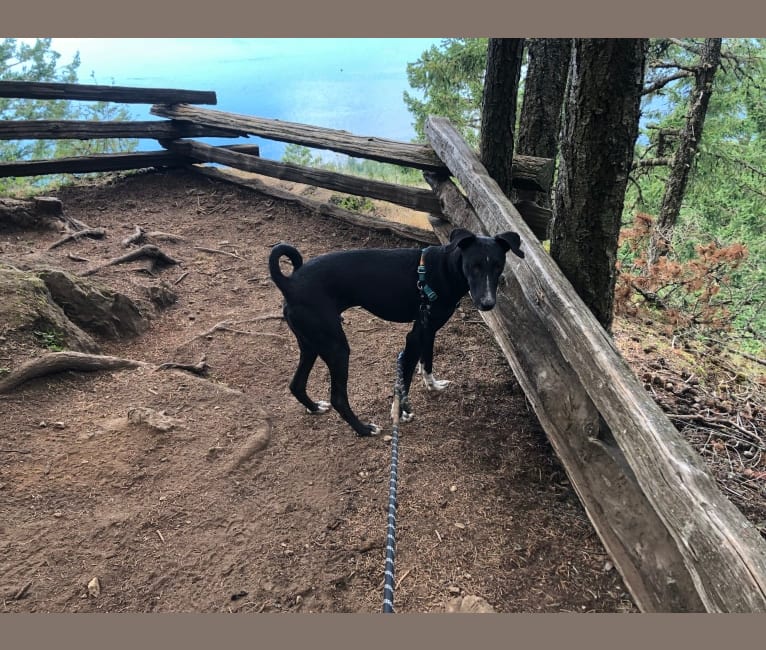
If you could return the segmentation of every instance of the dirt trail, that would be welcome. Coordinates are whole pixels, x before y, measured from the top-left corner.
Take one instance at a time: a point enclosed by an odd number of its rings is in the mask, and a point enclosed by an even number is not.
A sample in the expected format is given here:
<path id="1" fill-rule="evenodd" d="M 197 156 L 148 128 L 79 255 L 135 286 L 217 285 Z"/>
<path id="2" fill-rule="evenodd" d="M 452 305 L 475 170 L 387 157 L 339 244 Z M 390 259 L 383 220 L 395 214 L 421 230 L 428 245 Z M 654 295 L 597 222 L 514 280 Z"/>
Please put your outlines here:
<path id="1" fill-rule="evenodd" d="M 46 253 L 60 232 L 0 232 L 1 256 L 22 265 L 47 263 L 79 272 L 125 253 L 120 242 L 139 226 L 184 237 L 159 246 L 180 263 L 150 278 L 139 263 L 103 268 L 92 276 L 129 295 L 138 295 L 138 287 L 166 282 L 179 297 L 137 338 L 118 341 L 98 340 L 104 353 L 155 363 L 207 361 L 210 371 L 205 380 L 180 371 L 156 372 L 149 368 L 89 374 L 71 373 L 34 380 L 0 401 L 0 587 L 3 611 L 212 612 L 377 612 L 381 609 L 390 446 L 382 437 L 358 440 L 334 412 L 320 417 L 308 417 L 286 388 L 298 358 L 296 343 L 281 319 L 253 320 L 280 311 L 280 296 L 268 277 L 266 258 L 273 243 L 290 240 L 308 258 L 328 250 L 366 246 L 399 247 L 412 243 L 319 218 L 252 192 L 182 171 L 127 176 L 108 183 L 60 190 L 66 215 L 107 231 L 107 239 L 74 241 Z M 455 382 L 444 394 L 432 398 L 420 384 L 412 390 L 417 419 L 401 427 L 396 608 L 400 612 L 443 611 L 451 597 L 477 594 L 500 612 L 636 611 L 503 357 L 467 301 L 436 339 L 435 374 Z M 352 350 L 350 396 L 356 412 L 389 430 L 394 365 L 408 327 L 383 322 L 358 309 L 348 311 L 344 322 Z M 0 339 L 0 366 L 15 367 L 23 358 L 44 352 L 10 336 Z M 175 421 L 169 432 L 128 423 L 131 408 L 152 408 Z M 328 393 L 327 372 L 319 363 L 308 388 L 319 399 Z"/>

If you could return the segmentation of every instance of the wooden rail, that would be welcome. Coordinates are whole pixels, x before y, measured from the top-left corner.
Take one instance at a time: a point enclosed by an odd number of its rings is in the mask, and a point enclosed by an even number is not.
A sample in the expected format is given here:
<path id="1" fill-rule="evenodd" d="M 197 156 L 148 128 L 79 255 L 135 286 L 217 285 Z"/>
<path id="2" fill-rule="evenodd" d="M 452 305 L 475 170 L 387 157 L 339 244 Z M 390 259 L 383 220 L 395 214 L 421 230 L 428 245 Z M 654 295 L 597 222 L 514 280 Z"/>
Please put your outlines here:
<path id="1" fill-rule="evenodd" d="M 141 103 L 145 104 L 162 103 L 217 104 L 216 92 L 210 91 L 202 91 L 154 88 L 144 88 L 72 83 L 14 81 L 0 81 L 0 98 L 105 101 L 124 103 Z"/>
<path id="2" fill-rule="evenodd" d="M 367 179 L 289 163 L 280 163 L 193 141 L 175 141 L 164 144 L 173 152 L 200 161 L 216 162 L 240 169 L 294 182 L 304 183 L 350 194 L 388 201 L 411 209 L 426 212 L 440 212 L 439 202 L 431 190 L 414 188 Z"/>
<path id="3" fill-rule="evenodd" d="M 84 140 L 105 138 L 172 139 L 195 137 L 224 137 L 228 138 L 244 136 L 245 132 L 170 120 L 124 121 L 63 120 L 36 120 L 14 121 L 0 121 L 0 140 L 75 139 Z"/>
<path id="4" fill-rule="evenodd" d="M 494 311 L 481 313 L 513 369 L 570 478 L 590 518 L 640 608 L 644 611 L 766 612 L 766 544 L 756 529 L 717 488 L 700 457 L 686 442 L 640 384 L 608 336 L 474 154 L 446 119 L 431 117 L 425 126 L 429 141 L 465 190 L 468 202 L 447 179 L 430 175 L 426 177 L 442 199 L 442 211 L 454 225 L 492 234 L 508 230 L 520 232 L 526 257 L 509 263 Z M 437 235 L 444 241 L 450 226 L 436 224 Z"/>
<path id="5" fill-rule="evenodd" d="M 430 146 L 396 141 L 367 136 L 359 136 L 343 131 L 231 113 L 215 110 L 183 105 L 169 106 L 152 106 L 151 113 L 159 116 L 222 128 L 232 129 L 273 140 L 296 143 L 310 147 L 324 149 L 373 160 L 430 171 L 445 171 L 444 165 Z M 513 175 L 513 185 L 520 189 L 546 191 L 550 188 L 553 171 L 553 160 L 526 156 L 514 156 Z"/>
<path id="6" fill-rule="evenodd" d="M 111 101 L 158 102 L 150 109 L 153 114 L 170 118 L 166 120 L 124 122 L 69 120 L 12 121 L 0 122 L 0 139 L 56 139 L 153 138 L 167 148 L 169 152 L 145 152 L 130 154 L 98 154 L 51 160 L 20 161 L 0 164 L 0 177 L 114 171 L 125 169 L 187 165 L 193 162 L 213 162 L 281 179 L 322 187 L 341 192 L 391 202 L 414 210 L 440 214 L 439 202 L 430 190 L 376 181 L 304 166 L 259 159 L 257 148 L 238 146 L 213 146 L 187 139 L 195 137 L 235 137 L 253 135 L 325 149 L 374 160 L 426 170 L 447 171 L 430 146 L 355 135 L 342 131 L 236 114 L 190 106 L 189 102 L 215 102 L 215 96 L 205 91 L 193 91 L 32 82 L 0 82 L 0 96 L 29 98 L 92 99 Z M 514 160 L 514 184 L 521 189 L 549 190 L 554 165 L 551 160 L 518 155 Z M 524 201 L 518 207 L 539 238 L 545 239 L 551 211 Z M 338 211 L 334 216 L 339 219 L 349 211 Z M 423 233 L 413 233 L 422 239 Z M 327 214 L 327 206 L 320 209 Z"/>
<path id="7" fill-rule="evenodd" d="M 104 172 L 157 167 L 162 168 L 192 165 L 197 160 L 171 151 L 159 150 L 144 152 L 101 154 L 60 158 L 49 160 L 37 160 L 0 163 L 0 177 L 22 177 L 57 174 Z M 260 148 L 256 145 L 228 145 L 223 148 L 250 155 L 258 155 Z"/>

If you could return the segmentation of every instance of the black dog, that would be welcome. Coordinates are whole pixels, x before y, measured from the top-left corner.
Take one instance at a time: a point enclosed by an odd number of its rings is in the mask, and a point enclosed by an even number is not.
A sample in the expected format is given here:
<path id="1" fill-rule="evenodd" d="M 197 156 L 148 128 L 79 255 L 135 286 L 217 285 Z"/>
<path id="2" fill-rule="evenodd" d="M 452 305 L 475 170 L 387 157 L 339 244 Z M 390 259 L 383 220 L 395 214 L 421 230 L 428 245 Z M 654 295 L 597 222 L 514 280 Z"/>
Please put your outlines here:
<path id="1" fill-rule="evenodd" d="M 350 349 L 342 327 L 341 313 L 352 306 L 360 306 L 382 319 L 395 322 L 415 322 L 407 337 L 402 362 L 404 394 L 401 404 L 403 422 L 412 419 L 413 413 L 407 397 L 416 365 L 420 362 L 424 380 L 429 390 L 443 390 L 449 382 L 435 380 L 432 374 L 433 345 L 436 332 L 447 322 L 462 297 L 469 291 L 475 306 L 481 310 L 490 310 L 495 306 L 497 284 L 505 263 L 505 253 L 511 249 L 518 257 L 524 257 L 519 236 L 516 232 L 501 233 L 493 238 L 476 235 L 464 229 L 456 229 L 451 232 L 449 244 L 418 249 L 359 249 L 324 254 L 305 263 L 297 249 L 286 243 L 274 245 L 269 258 L 270 276 L 285 297 L 283 313 L 298 342 L 300 350 L 300 360 L 290 386 L 292 394 L 313 414 L 325 413 L 331 404 L 360 437 L 380 432 L 377 425 L 362 423 L 349 406 L 347 387 Z M 330 403 L 313 401 L 306 393 L 308 377 L 318 355 L 328 365 L 331 383 Z M 283 255 L 290 259 L 294 269 L 290 276 L 284 276 L 278 262 Z"/>

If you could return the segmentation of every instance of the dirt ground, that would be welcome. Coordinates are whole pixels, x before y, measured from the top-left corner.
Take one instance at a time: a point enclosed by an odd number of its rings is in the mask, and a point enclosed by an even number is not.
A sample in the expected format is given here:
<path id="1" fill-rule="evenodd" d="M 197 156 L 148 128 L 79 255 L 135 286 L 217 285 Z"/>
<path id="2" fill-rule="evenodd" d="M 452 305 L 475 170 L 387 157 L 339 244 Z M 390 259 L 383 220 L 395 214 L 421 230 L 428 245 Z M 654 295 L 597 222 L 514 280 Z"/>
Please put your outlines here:
<path id="1" fill-rule="evenodd" d="M 0 400 L 0 598 L 4 612 L 376 612 L 381 610 L 391 443 L 382 436 L 359 440 L 335 413 L 310 417 L 287 390 L 298 357 L 297 344 L 279 315 L 282 298 L 268 277 L 266 258 L 273 243 L 289 240 L 307 257 L 341 248 L 412 246 L 411 242 L 324 219 L 254 192 L 185 171 L 134 174 L 105 183 L 65 188 L 57 192 L 67 216 L 107 230 L 106 240 L 79 240 L 46 252 L 59 231 L 0 232 L 1 256 L 19 266 L 51 265 L 78 272 L 126 252 L 120 242 L 138 226 L 184 237 L 158 245 L 180 263 L 151 278 L 137 263 L 106 267 L 92 277 L 133 297 L 141 287 L 165 283 L 177 293 L 177 301 L 154 318 L 147 332 L 126 341 L 97 339 L 103 353 L 150 362 L 208 363 L 208 376 L 146 368 L 96 373 L 63 373 L 28 382 Z M 460 596 L 480 596 L 499 612 L 632 612 L 637 610 L 577 499 L 536 418 L 486 327 L 467 301 L 436 338 L 435 374 L 454 383 L 445 393 L 433 398 L 421 384 L 413 384 L 414 422 L 402 425 L 400 443 L 395 604 L 397 612 L 439 612 Z M 352 308 L 344 316 L 351 349 L 350 398 L 357 413 L 389 430 L 395 359 L 408 329 Z M 11 369 L 45 349 L 0 337 L 0 365 Z M 165 432 L 128 421 L 129 410 L 151 408 L 172 419 Z M 324 365 L 317 364 L 308 388 L 315 398 L 326 398 L 329 383 Z"/>

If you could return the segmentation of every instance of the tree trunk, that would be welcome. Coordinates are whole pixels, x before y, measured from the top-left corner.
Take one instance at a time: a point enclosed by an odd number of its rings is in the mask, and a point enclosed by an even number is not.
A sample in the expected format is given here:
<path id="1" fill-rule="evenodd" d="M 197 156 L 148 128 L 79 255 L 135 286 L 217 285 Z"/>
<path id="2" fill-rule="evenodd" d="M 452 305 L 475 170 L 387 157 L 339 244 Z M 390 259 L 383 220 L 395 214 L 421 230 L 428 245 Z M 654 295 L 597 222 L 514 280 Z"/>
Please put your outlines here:
<path id="1" fill-rule="evenodd" d="M 516 105 L 524 42 L 524 39 L 489 38 L 487 66 L 482 104 L 482 123 L 480 139 L 480 158 L 491 176 L 498 184 L 507 196 L 511 197 L 513 157 L 516 115 Z"/>
<path id="2" fill-rule="evenodd" d="M 522 153 L 555 160 L 558 153 L 558 139 L 561 121 L 561 111 L 566 85 L 571 49 L 571 39 L 549 38 L 538 38 L 527 41 L 528 62 L 523 101 L 519 123 L 519 130 L 516 151 Z M 550 192 L 536 192 L 516 189 L 518 199 L 534 201 L 543 207 L 549 208 L 551 204 Z"/>
<path id="3" fill-rule="evenodd" d="M 700 57 L 700 62 L 694 73 L 695 85 L 689 100 L 689 108 L 685 126 L 680 135 L 677 151 L 673 158 L 657 222 L 652 233 L 648 255 L 648 266 L 653 265 L 662 256 L 668 254 L 673 231 L 679 215 L 689 176 L 701 138 L 712 89 L 713 80 L 721 60 L 721 38 L 710 38 L 705 41 Z"/>
<path id="4" fill-rule="evenodd" d="M 607 331 L 611 329 L 617 246 L 626 187 L 638 131 L 639 109 L 648 39 L 574 39 L 560 142 L 560 160 L 554 200 L 554 219 L 551 238 L 551 254 L 577 292 Z"/>

